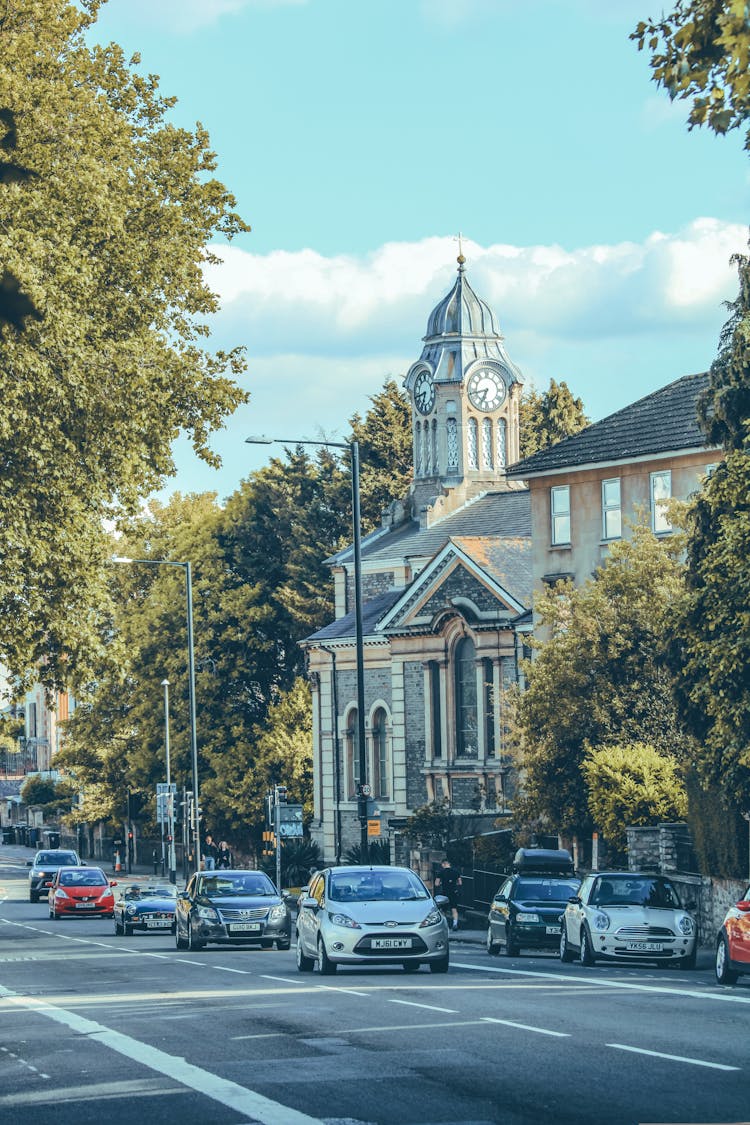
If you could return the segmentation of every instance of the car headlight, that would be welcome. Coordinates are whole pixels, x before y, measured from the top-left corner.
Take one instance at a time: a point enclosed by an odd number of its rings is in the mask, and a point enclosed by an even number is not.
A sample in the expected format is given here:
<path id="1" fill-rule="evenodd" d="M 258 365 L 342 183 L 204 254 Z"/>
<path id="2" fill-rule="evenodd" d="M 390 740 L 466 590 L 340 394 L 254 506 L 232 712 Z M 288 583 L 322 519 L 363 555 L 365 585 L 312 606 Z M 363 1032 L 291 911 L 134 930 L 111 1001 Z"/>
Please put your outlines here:
<path id="1" fill-rule="evenodd" d="M 421 923 L 419 928 L 429 927 L 440 924 L 443 918 L 441 911 L 437 907 L 436 909 L 431 910 Z"/>
<path id="2" fill-rule="evenodd" d="M 610 918 L 604 911 L 596 911 L 593 915 L 591 921 L 594 928 L 599 931 L 604 931 L 608 929 L 610 925 Z"/>
<path id="3" fill-rule="evenodd" d="M 329 912 L 328 917 L 332 924 L 344 927 L 346 928 L 357 929 L 361 928 L 359 924 L 346 914 Z"/>
<path id="4" fill-rule="evenodd" d="M 540 919 L 539 915 L 535 913 L 530 913 L 520 912 L 516 914 L 516 921 L 522 923 L 538 923 Z"/>
<path id="5" fill-rule="evenodd" d="M 66 899 L 69 897 L 63 888 L 58 888 L 55 892 L 54 897 L 60 899 Z"/>
<path id="6" fill-rule="evenodd" d="M 135 905 L 131 903 L 126 906 L 126 913 L 131 916 L 136 913 L 136 909 L 137 909 Z"/>
<path id="7" fill-rule="evenodd" d="M 681 933 L 686 936 L 691 935 L 694 931 L 694 924 L 692 919 L 687 915 L 683 915 L 679 917 L 677 925 Z"/>
<path id="8" fill-rule="evenodd" d="M 284 904 L 277 904 L 269 909 L 268 922 L 277 923 L 284 920 L 288 911 Z"/>
<path id="9" fill-rule="evenodd" d="M 219 923 L 220 919 L 216 910 L 210 907 L 200 906 L 197 909 L 197 915 L 201 920 L 213 923 Z"/>

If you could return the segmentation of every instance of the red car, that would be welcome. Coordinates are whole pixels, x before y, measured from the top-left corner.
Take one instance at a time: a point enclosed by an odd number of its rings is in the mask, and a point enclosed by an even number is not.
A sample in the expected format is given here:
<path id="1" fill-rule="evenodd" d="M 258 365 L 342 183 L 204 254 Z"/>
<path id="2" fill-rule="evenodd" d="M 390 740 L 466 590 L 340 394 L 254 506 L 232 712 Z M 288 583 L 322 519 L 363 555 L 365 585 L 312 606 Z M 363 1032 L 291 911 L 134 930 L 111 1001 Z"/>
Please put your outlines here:
<path id="1" fill-rule="evenodd" d="M 117 884 L 109 881 L 102 870 L 94 867 L 83 866 L 62 868 L 57 871 L 48 895 L 49 917 L 55 919 L 72 915 L 84 916 L 88 915 L 112 917 L 114 912 L 114 896 L 111 888 Z"/>
<path id="2" fill-rule="evenodd" d="M 716 977 L 720 984 L 734 985 L 741 974 L 750 974 L 750 886 L 739 901 L 728 910 L 718 934 L 715 967 Z"/>

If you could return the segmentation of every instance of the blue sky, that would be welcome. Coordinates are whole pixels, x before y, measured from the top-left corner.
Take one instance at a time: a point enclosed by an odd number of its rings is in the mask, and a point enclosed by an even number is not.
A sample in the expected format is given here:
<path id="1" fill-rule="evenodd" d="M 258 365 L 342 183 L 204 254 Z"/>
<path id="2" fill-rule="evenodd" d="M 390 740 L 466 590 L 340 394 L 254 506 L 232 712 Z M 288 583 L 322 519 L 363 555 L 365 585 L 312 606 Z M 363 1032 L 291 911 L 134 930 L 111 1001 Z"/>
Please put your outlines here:
<path id="1" fill-rule="evenodd" d="M 269 457 L 269 450 L 243 444 L 248 433 L 288 437 L 345 437 L 349 415 L 365 411 L 387 376 L 400 380 L 419 353 L 430 309 L 454 281 L 457 230 L 466 234 L 467 278 L 496 311 L 509 354 L 531 384 L 543 391 L 553 377 L 581 396 L 591 419 L 598 419 L 679 376 L 708 367 L 737 281 L 729 257 L 746 249 L 749 167 L 739 134 L 722 138 L 685 128 L 686 104 L 673 103 L 651 81 L 647 59 L 627 37 L 639 20 L 662 11 L 657 0 L 187 0 L 108 0 L 96 33 L 142 55 L 142 69 L 160 75 L 162 92 L 178 97 L 175 120 L 206 125 L 219 158 L 219 175 L 236 195 L 240 212 L 254 229 L 222 253 L 225 265 L 209 274 L 223 304 L 212 325 L 215 346 L 246 345 L 249 367 L 243 382 L 252 397 L 211 441 L 225 462 L 220 472 L 201 465 L 182 441 L 176 447 L 178 474 L 167 491 L 215 490 L 223 498 Z"/>

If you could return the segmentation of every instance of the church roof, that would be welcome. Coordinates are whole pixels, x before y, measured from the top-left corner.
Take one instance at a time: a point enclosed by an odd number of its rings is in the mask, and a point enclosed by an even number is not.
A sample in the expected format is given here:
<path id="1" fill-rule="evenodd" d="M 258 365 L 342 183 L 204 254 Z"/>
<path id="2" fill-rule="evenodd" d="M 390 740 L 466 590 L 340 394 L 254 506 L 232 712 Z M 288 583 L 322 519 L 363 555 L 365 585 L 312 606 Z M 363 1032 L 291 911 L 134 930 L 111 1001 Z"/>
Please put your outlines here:
<path id="1" fill-rule="evenodd" d="M 362 631 L 364 636 L 369 635 L 374 631 L 376 625 L 390 608 L 403 596 L 404 590 L 400 588 L 387 591 L 378 595 L 364 603 L 362 609 Z M 318 642 L 355 636 L 355 613 L 352 611 L 324 627 L 306 639 L 306 642 Z"/>
<path id="2" fill-rule="evenodd" d="M 451 291 L 439 302 L 430 315 L 425 340 L 443 336 L 494 336 L 502 338 L 493 312 L 488 304 L 479 298 L 466 279 L 462 262 L 460 262 L 457 279 Z"/>
<path id="3" fill-rule="evenodd" d="M 601 463 L 622 461 L 681 450 L 707 448 L 708 444 L 697 418 L 697 400 L 708 385 L 708 374 L 700 373 L 682 377 L 575 434 L 510 466 L 506 475 L 517 479 L 539 474 Z"/>

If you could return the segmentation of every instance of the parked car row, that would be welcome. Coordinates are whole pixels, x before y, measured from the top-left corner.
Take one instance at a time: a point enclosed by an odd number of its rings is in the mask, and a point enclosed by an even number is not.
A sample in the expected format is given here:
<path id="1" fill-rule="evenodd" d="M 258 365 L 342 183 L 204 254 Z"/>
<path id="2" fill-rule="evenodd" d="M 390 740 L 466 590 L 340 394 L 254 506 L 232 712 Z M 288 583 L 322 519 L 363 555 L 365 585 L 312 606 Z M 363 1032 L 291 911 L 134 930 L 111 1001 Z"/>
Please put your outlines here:
<path id="1" fill-rule="evenodd" d="M 492 900 L 485 944 L 490 955 L 518 956 L 524 949 L 558 950 L 562 963 L 577 958 L 587 967 L 598 961 L 644 961 L 693 969 L 696 964 L 698 929 L 692 901 L 683 905 L 677 885 L 666 876 L 642 872 L 604 871 L 577 878 L 568 851 L 520 848 L 513 869 Z M 172 931 L 177 949 L 200 950 L 209 944 L 290 949 L 292 940 L 291 907 L 264 872 L 256 870 L 196 871 L 181 894 L 168 882 L 124 885 L 115 898 L 112 882 L 99 867 L 85 866 L 74 851 L 49 850 L 39 852 L 29 866 L 29 899 L 34 903 L 46 894 L 50 918 L 101 916 L 113 918 L 115 935 Z M 343 866 L 317 872 L 298 900 L 295 953 L 298 971 L 332 974 L 339 965 L 397 964 L 409 973 L 427 964 L 432 972 L 443 973 L 449 969 L 449 931 L 444 911 L 449 899 L 432 895 L 418 875 L 405 867 Z M 717 937 L 715 970 L 718 983 L 731 985 L 750 970 L 750 886 L 741 899 L 729 909 Z"/>

